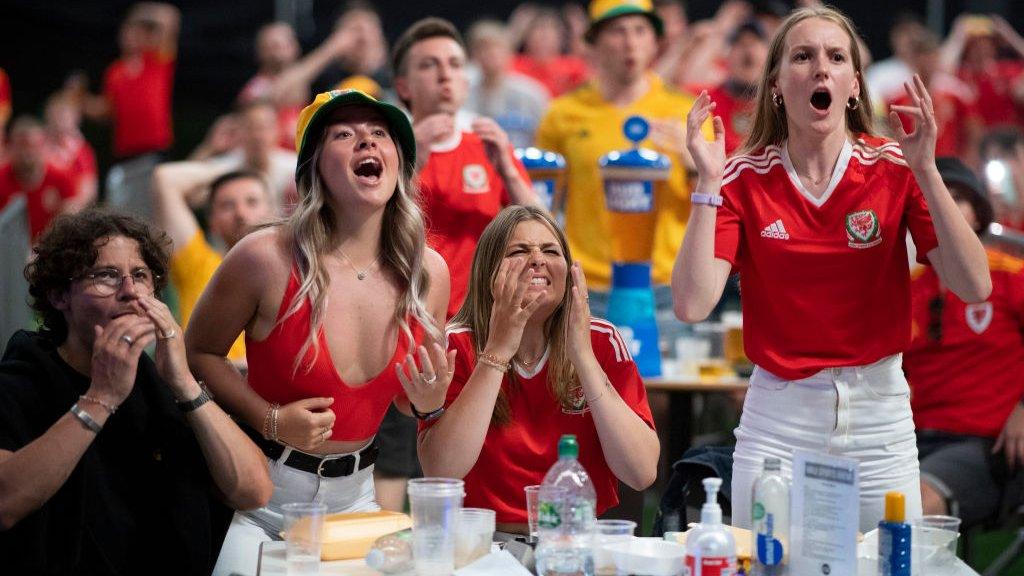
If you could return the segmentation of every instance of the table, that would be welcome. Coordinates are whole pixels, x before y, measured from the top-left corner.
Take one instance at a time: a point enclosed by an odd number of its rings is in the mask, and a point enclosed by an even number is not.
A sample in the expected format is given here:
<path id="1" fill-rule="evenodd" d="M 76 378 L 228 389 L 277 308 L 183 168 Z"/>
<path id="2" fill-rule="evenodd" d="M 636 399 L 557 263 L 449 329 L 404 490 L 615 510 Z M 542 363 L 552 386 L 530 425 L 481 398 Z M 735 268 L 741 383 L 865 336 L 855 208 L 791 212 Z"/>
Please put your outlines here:
<path id="1" fill-rule="evenodd" d="M 287 576 L 287 568 L 285 556 L 285 542 L 281 541 L 261 543 L 259 551 L 259 559 L 256 576 Z M 357 576 L 379 576 L 380 573 L 366 566 L 363 559 L 320 562 L 320 575 Z"/>

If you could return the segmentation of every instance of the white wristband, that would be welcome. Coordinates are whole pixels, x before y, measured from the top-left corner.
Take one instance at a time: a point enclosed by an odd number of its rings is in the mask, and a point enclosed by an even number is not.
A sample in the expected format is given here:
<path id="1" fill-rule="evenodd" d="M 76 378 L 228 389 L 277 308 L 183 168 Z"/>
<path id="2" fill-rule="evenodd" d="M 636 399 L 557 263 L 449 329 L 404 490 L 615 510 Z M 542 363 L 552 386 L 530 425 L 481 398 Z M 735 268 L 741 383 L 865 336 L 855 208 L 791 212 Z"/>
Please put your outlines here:
<path id="1" fill-rule="evenodd" d="M 717 208 L 723 205 L 723 199 L 721 195 L 717 194 L 708 194 L 696 192 L 691 194 L 690 200 L 692 205 L 705 205 Z"/>

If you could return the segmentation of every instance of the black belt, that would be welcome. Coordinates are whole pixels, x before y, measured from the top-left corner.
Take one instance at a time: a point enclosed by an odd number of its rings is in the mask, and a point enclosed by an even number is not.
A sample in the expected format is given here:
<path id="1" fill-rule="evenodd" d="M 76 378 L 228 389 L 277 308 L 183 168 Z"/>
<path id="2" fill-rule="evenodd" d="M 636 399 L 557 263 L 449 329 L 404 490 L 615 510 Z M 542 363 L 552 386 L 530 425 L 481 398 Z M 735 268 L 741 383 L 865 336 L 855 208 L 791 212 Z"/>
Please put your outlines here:
<path id="1" fill-rule="evenodd" d="M 343 456 L 321 456 L 308 454 L 293 449 L 283 464 L 293 468 L 328 478 L 346 477 L 375 463 L 378 456 L 379 450 L 375 437 L 372 442 L 358 453 L 358 468 L 356 464 L 357 458 L 355 454 L 347 454 Z M 257 434 L 250 427 L 242 427 L 261 449 L 265 455 L 274 460 L 279 460 L 285 449 L 282 444 L 265 439 Z"/>

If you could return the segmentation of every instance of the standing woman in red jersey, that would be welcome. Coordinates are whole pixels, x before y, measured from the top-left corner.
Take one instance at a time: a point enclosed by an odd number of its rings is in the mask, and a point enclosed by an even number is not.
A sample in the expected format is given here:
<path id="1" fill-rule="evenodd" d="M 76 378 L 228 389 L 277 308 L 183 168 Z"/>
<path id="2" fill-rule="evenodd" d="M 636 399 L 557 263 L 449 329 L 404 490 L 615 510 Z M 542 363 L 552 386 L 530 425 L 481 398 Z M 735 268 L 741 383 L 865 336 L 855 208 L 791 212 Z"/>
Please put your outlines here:
<path id="1" fill-rule="evenodd" d="M 859 461 L 861 499 L 860 530 L 868 531 L 882 518 L 885 492 L 898 489 L 906 495 L 908 518 L 921 515 L 918 463 L 908 386 L 901 370 L 901 354 L 910 340 L 910 297 L 906 234 L 909 228 L 920 258 L 928 260 L 944 283 L 965 302 L 983 301 L 991 291 L 985 251 L 947 192 L 935 165 L 936 124 L 931 99 L 919 77 L 905 86 L 913 105 L 893 108 L 914 118 L 917 127 L 907 134 L 894 113 L 889 118 L 896 142 L 876 136 L 873 132 L 859 49 L 851 22 L 839 12 L 822 7 L 797 10 L 783 22 L 771 44 L 758 92 L 756 118 L 744 152 L 726 162 L 721 118 L 714 116 L 715 141 L 705 141 L 697 129 L 714 110 L 714 103 L 703 93 L 689 115 L 689 148 L 700 173 L 686 235 L 675 266 L 672 282 L 676 315 L 688 322 L 701 321 L 712 310 L 730 273 L 739 272 L 743 299 L 745 350 L 756 366 L 736 436 L 732 489 L 733 524 L 750 526 L 751 486 L 766 456 L 778 456 L 787 468 L 795 448 L 852 457 Z"/>
<path id="2" fill-rule="evenodd" d="M 325 502 L 329 513 L 376 510 L 372 469 L 378 452 L 373 438 L 390 403 L 423 416 L 442 407 L 450 374 L 437 320 L 445 318 L 450 282 L 443 258 L 425 246 L 424 226 L 412 183 L 415 167 L 415 138 L 405 113 L 355 90 L 323 92 L 301 113 L 297 132 L 299 205 L 287 220 L 248 235 L 229 252 L 195 308 L 186 334 L 191 365 L 222 403 L 248 429 L 267 456 L 275 491 L 267 507 L 235 516 L 213 574 L 255 573 L 259 542 L 280 539 L 283 504 L 291 502 Z M 243 377 L 225 357 L 232 343 L 244 329 L 249 377 Z"/>

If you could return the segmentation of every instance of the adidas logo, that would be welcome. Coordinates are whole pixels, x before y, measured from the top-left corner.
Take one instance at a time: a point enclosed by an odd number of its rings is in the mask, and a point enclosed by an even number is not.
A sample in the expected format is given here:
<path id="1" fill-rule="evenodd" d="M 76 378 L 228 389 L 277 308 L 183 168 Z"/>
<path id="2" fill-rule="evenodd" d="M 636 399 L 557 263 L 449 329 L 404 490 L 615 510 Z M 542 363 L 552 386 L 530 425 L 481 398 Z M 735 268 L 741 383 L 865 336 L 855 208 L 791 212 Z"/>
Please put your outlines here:
<path id="1" fill-rule="evenodd" d="M 786 230 L 781 219 L 777 219 L 776 221 L 763 229 L 760 233 L 761 237 L 785 240 L 790 239 L 790 236 Z"/>

